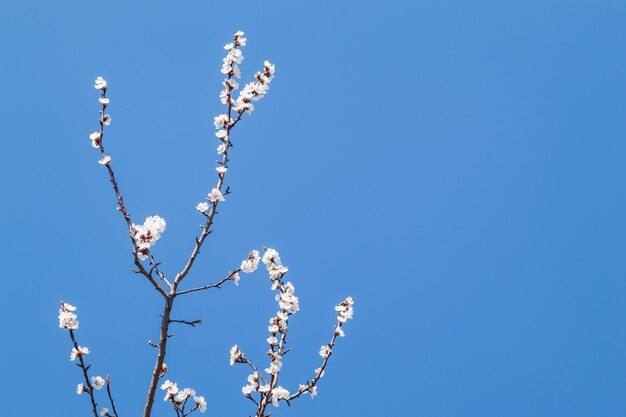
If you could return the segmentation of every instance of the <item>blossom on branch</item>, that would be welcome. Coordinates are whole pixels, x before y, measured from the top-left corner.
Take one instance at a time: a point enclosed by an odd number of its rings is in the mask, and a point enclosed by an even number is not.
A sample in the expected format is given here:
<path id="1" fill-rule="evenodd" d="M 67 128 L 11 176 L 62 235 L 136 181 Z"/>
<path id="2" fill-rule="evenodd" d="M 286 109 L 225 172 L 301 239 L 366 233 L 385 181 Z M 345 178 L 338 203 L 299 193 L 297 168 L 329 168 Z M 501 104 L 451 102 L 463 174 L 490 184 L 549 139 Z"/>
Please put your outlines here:
<path id="1" fill-rule="evenodd" d="M 73 361 L 78 357 L 90 353 L 89 349 L 87 347 L 83 347 L 79 346 L 77 350 L 74 346 L 72 349 L 70 356 L 70 360 Z"/>
<path id="2" fill-rule="evenodd" d="M 255 271 L 258 267 L 258 266 L 260 259 L 259 253 L 257 250 L 253 250 L 249 255 L 247 259 L 243 261 L 240 267 L 241 271 L 245 273 L 251 273 Z"/>
<path id="3" fill-rule="evenodd" d="M 206 405 L 207 405 L 204 397 L 202 396 L 194 396 L 193 399 L 196 404 L 197 407 L 200 412 L 203 413 L 206 411 Z"/>
<path id="4" fill-rule="evenodd" d="M 92 132 L 89 137 L 92 142 L 92 147 L 97 148 L 99 148 L 100 147 L 102 135 L 101 132 Z"/>
<path id="5" fill-rule="evenodd" d="M 218 202 L 216 201 L 224 202 L 225 200 L 222 193 L 219 189 L 215 188 L 213 188 L 211 192 L 208 195 L 208 199 L 211 203 Z"/>
<path id="6" fill-rule="evenodd" d="M 240 360 L 243 356 L 243 353 L 239 350 L 237 345 L 234 345 L 230 350 L 230 364 L 231 366 L 240 361 Z"/>
<path id="7" fill-rule="evenodd" d="M 160 238 L 166 227 L 166 221 L 157 215 L 153 216 L 147 217 L 143 225 L 139 225 L 133 224 L 132 226 L 135 231 L 134 237 L 138 248 L 138 255 L 141 260 L 147 259 L 149 250 Z"/>
<path id="8" fill-rule="evenodd" d="M 79 323 L 77 319 L 77 315 L 73 313 L 77 308 L 68 303 L 61 302 L 61 307 L 59 310 L 59 327 L 65 330 L 73 330 L 78 329 Z"/>
<path id="9" fill-rule="evenodd" d="M 105 380 L 100 376 L 94 376 L 96 377 L 91 377 L 91 381 L 93 388 L 97 390 L 101 390 L 104 386 L 105 384 Z"/>
<path id="10" fill-rule="evenodd" d="M 99 76 L 95 81 L 94 87 L 97 89 L 105 91 L 107 88 L 107 84 L 106 80 L 103 79 L 103 77 Z"/>

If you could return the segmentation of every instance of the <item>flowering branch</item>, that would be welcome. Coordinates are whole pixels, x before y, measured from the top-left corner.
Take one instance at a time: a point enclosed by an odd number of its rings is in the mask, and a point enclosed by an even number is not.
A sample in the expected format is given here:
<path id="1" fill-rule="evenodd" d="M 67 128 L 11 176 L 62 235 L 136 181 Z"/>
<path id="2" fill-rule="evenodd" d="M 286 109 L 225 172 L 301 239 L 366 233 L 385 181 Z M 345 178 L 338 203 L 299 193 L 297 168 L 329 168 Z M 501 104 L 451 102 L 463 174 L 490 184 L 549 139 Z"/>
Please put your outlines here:
<path id="1" fill-rule="evenodd" d="M 154 287 L 162 296 L 166 296 L 166 292 L 159 285 L 153 277 L 151 272 L 147 271 L 140 261 L 139 248 L 136 241 L 136 230 L 129 213 L 125 205 L 113 170 L 111 166 L 111 157 L 107 155 L 103 144 L 104 134 L 104 126 L 110 125 L 111 121 L 110 115 L 105 113 L 106 109 L 110 102 L 109 98 L 106 95 L 108 88 L 107 82 L 101 77 L 97 77 L 94 87 L 102 92 L 99 99 L 101 104 L 100 117 L 99 126 L 100 124 L 100 131 L 91 133 L 92 146 L 100 150 L 102 157 L 99 163 L 106 167 L 118 202 L 118 209 L 122 214 L 128 227 L 132 246 L 134 263 L 137 267 L 139 272 L 145 276 Z"/>
<path id="2" fill-rule="evenodd" d="M 99 163 L 106 168 L 116 196 L 118 208 L 125 220 L 131 241 L 133 258 L 135 267 L 130 271 L 144 275 L 164 300 L 158 343 L 147 342 L 158 351 L 151 376 L 142 417 L 150 417 L 159 381 L 167 371 L 165 361 L 168 339 L 174 335 L 168 331 L 172 323 L 184 324 L 194 327 L 203 320 L 183 320 L 170 318 L 176 296 L 219 287 L 231 279 L 237 286 L 240 279 L 240 273 L 250 273 L 256 270 L 261 259 L 260 253 L 254 249 L 242 262 L 240 267 L 232 270 L 221 280 L 201 286 L 178 291 L 178 287 L 190 272 L 207 237 L 211 233 L 218 206 L 230 192 L 230 187 L 223 188 L 229 161 L 229 152 L 233 145 L 230 134 L 245 113 L 252 114 L 254 107 L 253 102 L 258 101 L 264 97 L 274 76 L 274 65 L 265 60 L 262 71 L 256 73 L 252 82 L 246 84 L 235 99 L 235 92 L 239 87 L 240 70 L 238 66 L 244 59 L 240 48 L 247 44 L 242 32 L 236 32 L 232 43 L 225 45 L 227 52 L 221 71 L 225 76 L 220 97 L 222 104 L 226 105 L 226 113 L 214 117 L 215 134 L 220 143 L 216 150 L 221 159 L 217 161 L 217 182 L 208 195 L 207 201 L 197 204 L 196 208 L 206 219 L 189 257 L 171 282 L 159 268 L 160 262 L 156 262 L 150 250 L 161 237 L 166 227 L 165 220 L 158 216 L 147 217 L 142 225 L 134 224 L 123 200 L 111 163 L 111 157 L 106 153 L 103 143 L 104 127 L 111 124 L 111 116 L 105 112 L 110 102 L 107 96 L 108 84 L 101 76 L 96 79 L 94 87 L 100 91 L 100 129 L 90 135 L 93 147 L 99 149 L 101 156 Z M 283 279 L 288 270 L 281 262 L 278 252 L 266 248 L 262 260 L 268 271 L 280 310 L 270 320 L 269 330 L 271 334 L 268 338 L 270 365 L 264 371 L 270 375 L 267 380 L 259 370 L 235 345 L 231 350 L 231 365 L 238 363 L 246 364 L 254 371 L 248 378 L 249 384 L 242 389 L 243 394 L 257 405 L 256 417 L 269 417 L 264 413 L 270 402 L 276 408 L 281 400 L 288 402 L 306 392 L 316 395 L 316 382 L 322 377 L 337 336 L 343 336 L 342 324 L 352 316 L 352 299 L 348 299 L 337 307 L 340 317 L 332 341 L 319 352 L 325 358 L 313 379 L 292 395 L 278 384 L 283 358 L 290 350 L 287 346 L 287 332 L 289 317 L 299 310 L 298 297 L 294 296 L 295 288 L 290 282 L 284 283 Z M 99 412 L 102 417 L 118 417 L 110 388 L 110 378 L 88 377 L 89 365 L 85 366 L 82 356 L 89 353 L 88 349 L 77 344 L 73 332 L 78 326 L 73 306 L 63 303 L 59 316 L 60 327 L 68 330 L 74 345 L 70 359 L 78 357 L 85 379 L 85 384 L 78 384 L 77 393 L 87 392 L 91 399 L 94 417 L 97 417 L 97 405 L 93 392 L 106 386 L 113 414 L 105 407 Z M 166 391 L 164 400 L 171 403 L 177 417 L 186 417 L 198 410 L 203 413 L 207 410 L 205 399 L 190 388 L 179 390 L 176 383 L 167 380 L 159 386 Z M 259 395 L 259 401 L 255 400 L 252 394 Z"/>
<path id="3" fill-rule="evenodd" d="M 89 348 L 79 346 L 74 335 L 74 331 L 78 328 L 79 324 L 77 316 L 74 312 L 77 308 L 70 304 L 61 301 L 61 307 L 59 310 L 59 327 L 65 330 L 68 330 L 73 346 L 70 356 L 70 360 L 73 361 L 78 358 L 80 362 L 76 365 L 81 368 L 85 382 L 77 385 L 76 391 L 79 395 L 85 392 L 89 395 L 93 411 L 94 417 L 98 417 L 97 406 L 94 395 L 94 390 L 101 390 L 105 383 L 105 380 L 99 376 L 89 378 L 88 373 L 91 364 L 85 365 L 83 356 L 90 353 Z M 103 408 L 101 415 L 108 415 L 108 409 Z M 112 398 L 110 393 L 110 389 L 107 385 L 107 391 L 112 404 Z M 116 411 L 114 416 L 117 417 Z"/>
<path id="4" fill-rule="evenodd" d="M 329 344 L 321 347 L 320 354 L 324 359 L 321 367 L 316 370 L 316 374 L 313 380 L 305 385 L 301 385 L 298 391 L 293 395 L 286 389 L 278 385 L 280 373 L 283 367 L 283 358 L 291 349 L 286 348 L 289 318 L 299 310 L 299 299 L 295 295 L 295 286 L 290 282 L 284 283 L 283 279 L 289 269 L 282 264 L 279 253 L 273 249 L 266 248 L 262 260 L 268 271 L 273 290 L 277 290 L 276 299 L 280 310 L 270 319 L 268 329 L 270 335 L 267 339 L 269 346 L 268 355 L 270 359 L 270 366 L 264 370 L 270 377 L 269 384 L 259 371 L 245 356 L 236 345 L 231 348 L 230 355 L 230 364 L 245 363 L 249 365 L 254 372 L 247 377 L 249 384 L 242 388 L 242 393 L 248 398 L 254 401 L 257 406 L 256 417 L 266 417 L 266 409 L 270 403 L 277 408 L 280 401 L 285 401 L 290 405 L 290 401 L 297 398 L 305 392 L 310 392 L 313 397 L 317 394 L 317 382 L 323 375 L 333 348 L 337 336 L 344 336 L 342 325 L 353 316 L 353 299 L 349 297 L 334 308 L 339 314 L 334 334 Z M 251 272 L 257 268 L 259 256 L 258 252 L 254 251 L 250 256 L 248 262 L 252 265 L 242 264 L 242 270 Z M 260 397 L 259 401 L 253 400 L 252 393 L 259 393 Z"/>

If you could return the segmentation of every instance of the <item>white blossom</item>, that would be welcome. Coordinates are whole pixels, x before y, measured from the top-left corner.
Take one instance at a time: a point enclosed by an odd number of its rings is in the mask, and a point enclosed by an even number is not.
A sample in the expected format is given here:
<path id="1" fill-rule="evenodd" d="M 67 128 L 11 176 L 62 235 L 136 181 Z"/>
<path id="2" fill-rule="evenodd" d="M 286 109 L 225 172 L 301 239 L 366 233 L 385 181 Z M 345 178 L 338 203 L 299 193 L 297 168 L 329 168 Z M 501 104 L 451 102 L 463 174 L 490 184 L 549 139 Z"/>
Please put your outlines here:
<path id="1" fill-rule="evenodd" d="M 70 360 L 73 361 L 77 358 L 76 357 L 84 355 L 90 353 L 89 349 L 86 347 L 82 347 L 80 346 L 79 345 L 78 350 L 74 347 L 72 349 L 70 356 Z"/>
<path id="2" fill-rule="evenodd" d="M 279 253 L 275 249 L 267 248 L 264 253 L 262 260 L 268 270 L 276 268 L 282 266 Z"/>
<path id="3" fill-rule="evenodd" d="M 61 307 L 59 310 L 59 317 L 58 315 L 59 323 L 59 327 L 65 330 L 73 330 L 78 329 L 79 323 L 77 319 L 77 315 L 73 313 L 77 308 L 67 303 L 61 302 Z"/>
<path id="4" fill-rule="evenodd" d="M 253 372 L 255 373 L 251 374 L 247 377 L 247 381 L 250 383 L 242 388 L 242 393 L 245 395 L 250 395 L 252 391 L 256 391 L 259 389 L 259 385 L 258 381 L 259 379 L 259 375 L 257 372 Z"/>
<path id="5" fill-rule="evenodd" d="M 202 396 L 194 396 L 193 398 L 197 406 L 201 413 L 204 413 L 206 410 L 206 402 L 204 397 Z"/>
<path id="6" fill-rule="evenodd" d="M 241 271 L 245 273 L 250 273 L 255 271 L 258 267 L 258 266 L 260 259 L 259 253 L 257 250 L 253 250 L 249 255 L 248 258 L 243 261 L 240 267 Z"/>
<path id="7" fill-rule="evenodd" d="M 100 96 L 99 101 L 105 108 L 110 102 L 110 99 L 106 97 L 101 97 Z"/>
<path id="8" fill-rule="evenodd" d="M 203 213 L 207 210 L 208 210 L 209 204 L 206 202 L 200 202 L 202 203 L 198 203 L 196 207 L 196 210 Z"/>
<path id="9" fill-rule="evenodd" d="M 100 146 L 101 140 L 102 135 L 101 132 L 94 132 L 89 136 L 92 142 L 92 147 L 97 148 L 101 147 Z"/>
<path id="10" fill-rule="evenodd" d="M 166 221 L 157 215 L 147 217 L 143 225 L 139 225 L 133 224 L 133 228 L 135 231 L 135 238 L 138 248 L 138 255 L 141 260 L 147 259 L 150 247 L 154 246 L 157 240 L 159 240 L 166 227 Z"/>
<path id="11" fill-rule="evenodd" d="M 107 89 L 107 84 L 106 80 L 102 79 L 104 78 L 100 76 L 95 80 L 95 84 L 94 86 L 96 89 L 103 90 L 103 91 Z"/>
<path id="12" fill-rule="evenodd" d="M 227 131 L 224 129 L 219 129 L 215 134 L 218 139 L 223 140 L 227 137 Z"/>
<path id="13" fill-rule="evenodd" d="M 328 345 L 325 345 L 321 346 L 319 353 L 321 357 L 326 358 L 332 353 L 332 351 Z"/>
<path id="14" fill-rule="evenodd" d="M 224 153 L 226 149 L 226 145 L 223 143 L 217 147 L 217 152 L 218 154 L 222 154 Z"/>
<path id="15" fill-rule="evenodd" d="M 175 398 L 176 403 L 181 403 L 187 399 L 188 398 L 195 396 L 196 393 L 194 389 L 189 388 L 185 388 L 185 389 L 178 392 Z"/>
<path id="16" fill-rule="evenodd" d="M 243 353 L 239 350 L 237 345 L 234 345 L 230 350 L 230 363 L 231 367 L 233 365 L 243 357 Z"/>
<path id="17" fill-rule="evenodd" d="M 339 314 L 337 318 L 339 323 L 344 323 L 348 320 L 353 318 L 353 307 L 354 302 L 352 297 L 348 297 L 334 308 Z"/>
<path id="18" fill-rule="evenodd" d="M 81 383 L 77 385 L 76 390 L 77 394 L 79 395 L 86 391 L 85 385 L 82 383 Z"/>
<path id="19" fill-rule="evenodd" d="M 105 383 L 105 380 L 100 376 L 92 376 L 91 378 L 91 382 L 94 389 L 99 390 L 100 390 L 104 387 Z"/>
<path id="20" fill-rule="evenodd" d="M 227 168 L 223 166 L 219 166 L 215 168 L 219 175 L 220 174 L 224 174 L 227 170 Z"/>
<path id="21" fill-rule="evenodd" d="M 102 116 L 100 120 L 103 124 L 107 126 L 110 125 L 111 121 L 111 118 L 109 114 L 106 114 Z"/>
<path id="22" fill-rule="evenodd" d="M 173 398 L 178 392 L 179 391 L 176 383 L 171 382 L 170 380 L 166 380 L 161 386 L 161 390 L 166 390 L 166 394 L 163 401 L 167 401 Z"/>
<path id="23" fill-rule="evenodd" d="M 108 165 L 110 163 L 111 159 L 111 157 L 107 155 L 106 154 L 103 158 L 98 161 L 99 164 L 104 165 Z"/>
<path id="24" fill-rule="evenodd" d="M 225 200 L 222 193 L 219 189 L 215 188 L 213 188 L 211 192 L 208 195 L 208 199 L 211 203 L 219 201 L 221 202 L 225 201 Z"/>
<path id="25" fill-rule="evenodd" d="M 239 285 L 240 277 L 239 273 L 236 273 L 232 275 L 230 279 L 233 280 L 235 285 L 237 286 Z"/>
<path id="26" fill-rule="evenodd" d="M 280 386 L 279 386 L 271 390 L 272 396 L 272 400 L 271 398 L 272 404 L 276 407 L 280 406 L 279 405 L 279 400 L 282 399 L 287 399 L 290 395 L 289 391 Z"/>
<path id="27" fill-rule="evenodd" d="M 299 299 L 294 294 L 295 288 L 291 282 L 287 282 L 283 287 L 282 291 L 276 295 L 275 299 L 279 302 L 279 306 L 282 310 L 293 314 L 299 311 Z"/>
<path id="28" fill-rule="evenodd" d="M 314 370 L 315 374 L 320 376 L 318 377 L 321 378 L 325 375 L 325 371 L 320 368 L 318 368 Z"/>
<path id="29" fill-rule="evenodd" d="M 100 415 L 103 416 L 107 416 L 109 412 L 109 409 L 105 407 L 103 407 L 100 412 Z"/>
<path id="30" fill-rule="evenodd" d="M 229 116 L 226 114 L 221 114 L 215 117 L 214 118 L 214 124 L 216 129 L 220 129 L 222 127 L 228 126 Z"/>

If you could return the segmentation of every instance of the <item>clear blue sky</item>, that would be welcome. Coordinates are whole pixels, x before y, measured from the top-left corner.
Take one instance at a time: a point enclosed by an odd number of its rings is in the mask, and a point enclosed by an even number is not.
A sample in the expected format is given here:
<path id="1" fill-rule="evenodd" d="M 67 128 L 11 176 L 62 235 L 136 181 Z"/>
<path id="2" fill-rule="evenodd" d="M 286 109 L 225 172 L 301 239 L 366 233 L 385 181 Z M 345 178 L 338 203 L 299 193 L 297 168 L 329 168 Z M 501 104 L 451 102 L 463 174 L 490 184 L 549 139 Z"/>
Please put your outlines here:
<path id="1" fill-rule="evenodd" d="M 243 77 L 249 77 L 267 58 L 276 63 L 277 75 L 267 96 L 234 134 L 235 147 L 227 183 L 233 191 L 217 217 L 216 227 L 186 285 L 201 284 L 236 266 L 251 248 L 277 247 L 300 296 L 301 310 L 291 323 L 292 352 L 287 357 L 283 376 L 291 390 L 319 364 L 318 349 L 331 333 L 335 304 L 349 294 L 355 298 L 355 320 L 349 323 L 315 401 L 308 397 L 273 412 L 275 416 L 581 417 L 626 415 L 626 267 L 626 3 L 619 1 L 327 1 L 227 2 L 190 0 L 171 2 L 16 1 L 4 3 L 0 17 L 2 48 L 0 118 L 0 173 L 2 177 L 2 269 L 6 320 L 0 350 L 3 360 L 0 388 L 12 398 L 2 405 L 3 416 L 79 416 L 88 414 L 88 400 L 73 393 L 82 375 L 69 361 L 69 339 L 56 325 L 60 298 L 79 306 L 79 342 L 91 348 L 95 373 L 110 373 L 122 417 L 138 416 L 156 352 L 145 341 L 157 338 L 161 300 L 133 273 L 126 231 L 104 171 L 87 135 L 97 128 L 98 103 L 92 80 L 102 74 L 110 83 L 112 125 L 106 138 L 127 204 L 136 222 L 157 213 L 169 223 L 155 250 L 167 274 L 179 270 L 191 249 L 200 218 L 194 208 L 215 182 L 212 117 L 223 110 L 218 100 L 222 46 L 239 28 L 247 33 Z M 178 303 L 173 317 L 206 320 L 200 328 L 176 328 L 169 353 L 170 378 L 206 396 L 210 416 L 247 416 L 254 411 L 240 393 L 247 371 L 228 365 L 228 347 L 237 342 L 256 362 L 264 362 L 266 321 L 275 310 L 266 275 L 260 273 L 242 278 L 241 286 L 195 295 Z M 173 415 L 158 396 L 155 417 Z"/>

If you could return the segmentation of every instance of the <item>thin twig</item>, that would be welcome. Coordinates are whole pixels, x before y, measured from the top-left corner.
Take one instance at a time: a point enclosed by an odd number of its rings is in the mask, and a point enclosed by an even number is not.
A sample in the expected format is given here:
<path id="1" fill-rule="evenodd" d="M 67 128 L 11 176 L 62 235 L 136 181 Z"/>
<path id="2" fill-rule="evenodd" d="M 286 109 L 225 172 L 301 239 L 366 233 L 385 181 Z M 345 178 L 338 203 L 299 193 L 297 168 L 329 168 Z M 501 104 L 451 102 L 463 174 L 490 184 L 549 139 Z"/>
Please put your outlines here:
<path id="1" fill-rule="evenodd" d="M 177 292 L 176 295 L 177 296 L 193 292 L 200 291 L 213 288 L 221 288 L 221 285 L 227 281 L 232 279 L 235 275 L 242 270 L 238 268 L 229 273 L 226 277 L 217 282 L 200 287 L 185 290 Z"/>
<path id="2" fill-rule="evenodd" d="M 106 376 L 106 384 L 107 394 L 110 401 L 111 406 L 114 413 L 115 417 L 119 417 L 119 415 L 116 409 L 113 398 L 112 397 L 110 386 L 110 378 L 108 374 Z"/>
<path id="3" fill-rule="evenodd" d="M 87 393 L 89 394 L 92 406 L 94 416 L 98 417 L 97 408 L 97 404 L 94 397 L 93 391 L 93 387 L 89 379 L 88 374 L 88 366 L 86 366 L 82 357 L 83 356 L 80 352 L 79 346 L 75 338 L 73 330 L 69 328 L 69 333 L 75 349 L 79 353 L 77 354 L 79 361 L 79 367 L 82 369 L 87 389 Z"/>

